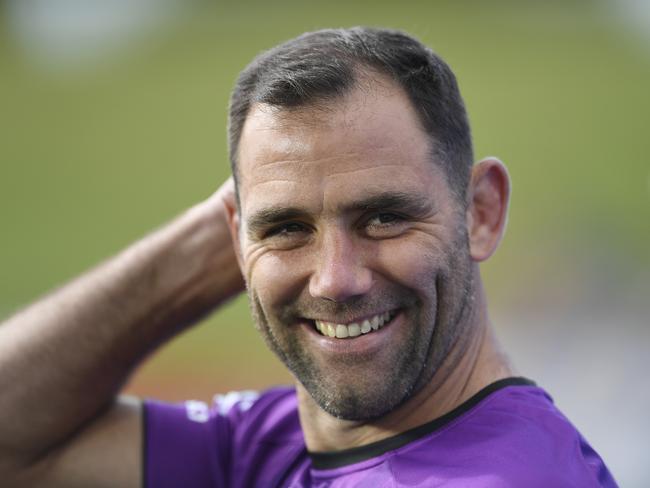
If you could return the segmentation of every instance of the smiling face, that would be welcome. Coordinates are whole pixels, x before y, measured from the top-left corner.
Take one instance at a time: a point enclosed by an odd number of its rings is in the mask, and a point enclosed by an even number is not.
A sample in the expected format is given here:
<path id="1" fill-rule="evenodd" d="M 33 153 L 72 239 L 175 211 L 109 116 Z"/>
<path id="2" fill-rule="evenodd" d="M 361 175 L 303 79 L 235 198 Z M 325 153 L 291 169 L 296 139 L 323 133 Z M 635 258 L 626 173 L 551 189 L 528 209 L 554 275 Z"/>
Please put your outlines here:
<path id="1" fill-rule="evenodd" d="M 284 110 L 259 105 L 252 108 L 241 136 L 239 159 L 240 213 L 236 220 L 241 262 L 256 323 L 267 343 L 320 406 L 335 417 L 353 420 L 377 418 L 396 408 L 429 382 L 459 336 L 466 332 L 473 296 L 472 275 L 464 210 L 451 193 L 441 169 L 432 160 L 430 143 L 405 93 L 388 79 L 354 90 L 323 110 L 313 107 Z"/>

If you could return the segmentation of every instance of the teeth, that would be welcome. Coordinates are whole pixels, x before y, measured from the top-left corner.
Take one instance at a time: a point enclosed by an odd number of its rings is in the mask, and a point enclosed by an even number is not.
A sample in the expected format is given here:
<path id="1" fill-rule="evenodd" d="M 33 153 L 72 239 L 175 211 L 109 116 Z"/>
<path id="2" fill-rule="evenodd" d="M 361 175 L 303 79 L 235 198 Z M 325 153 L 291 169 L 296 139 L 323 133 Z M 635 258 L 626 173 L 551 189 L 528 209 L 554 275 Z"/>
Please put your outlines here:
<path id="1" fill-rule="evenodd" d="M 379 322 L 380 320 L 379 316 L 374 316 L 376 317 L 373 317 L 371 322 L 371 326 L 373 330 L 377 330 L 379 326 Z M 383 320 L 382 323 L 383 325 Z"/>
<path id="2" fill-rule="evenodd" d="M 351 337 L 355 337 L 361 334 L 361 330 L 360 326 L 356 323 L 352 323 L 354 324 L 351 324 L 347 327 L 348 331 L 348 336 Z"/>
<path id="3" fill-rule="evenodd" d="M 365 334 L 371 331 L 372 330 L 371 323 L 370 324 L 369 320 L 364 320 L 361 327 L 360 332 L 363 334 Z"/>
<path id="4" fill-rule="evenodd" d="M 391 312 L 387 312 L 375 316 L 360 323 L 352 323 L 348 325 L 332 323 L 316 320 L 315 321 L 315 328 L 322 334 L 334 338 L 341 338 L 355 337 L 366 334 L 379 329 L 387 322 L 391 319 Z"/>

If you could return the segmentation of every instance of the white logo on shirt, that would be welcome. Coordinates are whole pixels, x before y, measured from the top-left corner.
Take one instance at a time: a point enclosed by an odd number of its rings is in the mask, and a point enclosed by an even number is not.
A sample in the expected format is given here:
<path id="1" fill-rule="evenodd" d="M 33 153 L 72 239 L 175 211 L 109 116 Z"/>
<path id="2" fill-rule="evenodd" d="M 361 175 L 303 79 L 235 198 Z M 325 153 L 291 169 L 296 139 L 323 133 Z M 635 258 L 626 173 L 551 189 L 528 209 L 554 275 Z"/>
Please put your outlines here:
<path id="1" fill-rule="evenodd" d="M 190 400 L 185 402 L 186 411 L 188 419 L 195 422 L 204 423 L 208 421 L 209 417 L 209 409 L 207 404 L 203 402 L 194 400 Z"/>
<path id="2" fill-rule="evenodd" d="M 248 411 L 252 406 L 259 397 L 259 393 L 251 390 L 240 391 L 230 392 L 225 395 L 215 395 L 214 400 L 216 408 L 219 414 L 226 415 L 236 404 L 241 412 Z"/>

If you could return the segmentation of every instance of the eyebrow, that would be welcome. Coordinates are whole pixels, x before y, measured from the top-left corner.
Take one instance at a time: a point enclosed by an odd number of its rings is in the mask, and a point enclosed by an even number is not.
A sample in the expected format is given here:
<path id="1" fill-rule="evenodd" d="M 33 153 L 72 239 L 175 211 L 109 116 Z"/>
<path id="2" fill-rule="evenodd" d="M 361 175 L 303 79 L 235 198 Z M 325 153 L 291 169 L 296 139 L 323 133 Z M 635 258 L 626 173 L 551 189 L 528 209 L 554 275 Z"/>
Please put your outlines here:
<path id="1" fill-rule="evenodd" d="M 273 206 L 256 211 L 247 221 L 247 231 L 250 236 L 253 236 L 263 230 L 280 223 L 295 219 L 304 219 L 309 217 L 309 213 L 302 209 L 294 207 L 289 207 Z"/>
<path id="2" fill-rule="evenodd" d="M 340 207 L 339 210 L 345 213 L 356 212 L 368 212 L 386 210 L 400 211 L 412 216 L 417 217 L 435 213 L 435 208 L 431 199 L 424 196 L 406 192 L 387 191 L 351 202 Z M 286 221 L 297 219 L 305 220 L 311 219 L 311 214 L 306 210 L 296 207 L 272 206 L 255 211 L 247 221 L 248 233 L 254 235 L 265 229 Z"/>
<path id="3" fill-rule="evenodd" d="M 344 211 L 363 211 L 398 210 L 409 214 L 413 216 L 420 216 L 431 213 L 435 210 L 432 200 L 426 196 L 406 192 L 388 191 L 361 199 L 343 207 Z"/>

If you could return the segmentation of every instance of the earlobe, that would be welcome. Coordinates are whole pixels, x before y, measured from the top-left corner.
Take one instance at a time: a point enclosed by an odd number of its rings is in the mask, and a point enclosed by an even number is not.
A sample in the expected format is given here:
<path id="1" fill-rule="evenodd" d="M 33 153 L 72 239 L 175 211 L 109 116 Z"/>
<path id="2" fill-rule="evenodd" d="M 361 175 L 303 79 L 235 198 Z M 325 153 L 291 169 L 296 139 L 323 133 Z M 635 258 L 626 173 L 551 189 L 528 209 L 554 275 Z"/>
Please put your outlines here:
<path id="1" fill-rule="evenodd" d="M 478 262 L 488 259 L 496 250 L 505 230 L 510 192 L 510 179 L 505 165 L 499 160 L 495 158 L 486 158 L 478 163 L 473 167 L 468 196 L 467 222 L 469 235 L 470 253 L 473 259 Z"/>

